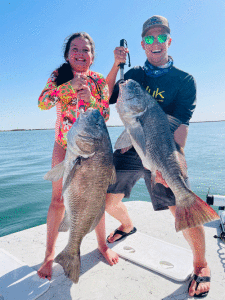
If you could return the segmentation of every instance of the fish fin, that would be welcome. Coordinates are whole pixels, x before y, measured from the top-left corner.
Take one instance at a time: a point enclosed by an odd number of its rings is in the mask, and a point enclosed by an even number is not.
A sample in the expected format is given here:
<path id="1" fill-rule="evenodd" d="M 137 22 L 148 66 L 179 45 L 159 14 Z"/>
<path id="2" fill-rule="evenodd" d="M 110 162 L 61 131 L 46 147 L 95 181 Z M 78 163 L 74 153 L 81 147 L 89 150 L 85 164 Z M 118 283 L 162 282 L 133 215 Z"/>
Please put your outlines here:
<path id="1" fill-rule="evenodd" d="M 137 120 L 135 126 L 136 127 L 129 127 L 128 131 L 132 137 L 141 149 L 143 152 L 145 156 L 146 154 L 146 141 L 144 131 L 142 126 L 140 120 Z M 134 147 L 136 146 L 134 145 L 133 145 Z"/>
<path id="2" fill-rule="evenodd" d="M 63 219 L 61 223 L 60 224 L 58 231 L 59 232 L 67 232 L 69 230 L 70 226 L 70 220 L 67 212 L 65 210 L 65 214 Z"/>
<path id="3" fill-rule="evenodd" d="M 95 229 L 103 215 L 105 211 L 105 202 L 104 204 L 101 208 L 99 212 L 94 220 L 92 225 L 88 233 L 89 233 Z"/>
<path id="4" fill-rule="evenodd" d="M 179 166 L 180 164 L 181 173 L 184 179 L 188 177 L 187 174 L 187 165 L 185 157 L 184 149 L 175 142 L 175 144 L 177 149 L 178 159 Z"/>
<path id="5" fill-rule="evenodd" d="M 58 181 L 62 176 L 63 178 L 64 170 L 65 170 L 64 161 L 62 161 L 62 162 L 58 164 L 45 174 L 44 177 L 45 180 L 54 181 Z"/>
<path id="6" fill-rule="evenodd" d="M 182 123 L 180 120 L 170 115 L 166 115 L 170 126 L 171 133 L 173 134 L 176 130 Z"/>
<path id="7" fill-rule="evenodd" d="M 180 145 L 176 143 L 176 140 L 175 143 L 177 149 L 178 157 L 178 161 L 180 165 L 182 175 L 185 179 L 187 176 L 187 165 L 185 157 L 184 150 Z M 182 123 L 180 120 L 170 115 L 166 115 L 169 122 L 171 132 L 173 135 L 176 130 Z"/>
<path id="8" fill-rule="evenodd" d="M 78 283 L 79 279 L 80 271 L 80 264 L 81 266 L 80 259 L 80 253 L 76 255 L 71 255 L 70 252 L 69 254 L 65 248 L 63 251 L 58 254 L 54 261 L 57 263 L 58 263 L 63 267 L 65 275 L 72 281 L 75 283 Z"/>
<path id="9" fill-rule="evenodd" d="M 114 149 L 121 149 L 125 148 L 130 147 L 132 146 L 132 142 L 130 137 L 127 131 L 125 129 L 118 138 L 115 144 Z"/>
<path id="10" fill-rule="evenodd" d="M 113 165 L 112 172 L 112 173 L 110 181 L 110 185 L 117 183 L 116 182 L 117 177 L 116 174 L 116 170 L 114 166 Z"/>
<path id="11" fill-rule="evenodd" d="M 82 161 L 87 159 L 80 156 L 79 156 L 74 160 L 73 165 L 73 166 L 70 171 L 68 175 L 63 184 L 62 191 L 62 195 L 63 195 L 66 189 L 67 189 L 71 182 L 73 178 L 75 173 L 81 166 Z"/>
<path id="12" fill-rule="evenodd" d="M 177 205 L 176 207 L 175 220 L 175 227 L 177 232 L 184 229 L 196 227 L 205 223 L 206 223 L 219 219 L 219 217 L 217 213 L 205 202 L 200 198 L 192 192 L 191 192 L 193 199 L 192 204 L 189 206 L 181 206 Z M 187 202 L 190 202 L 190 199 L 187 199 Z"/>
<path id="13" fill-rule="evenodd" d="M 156 184 L 155 177 L 156 179 L 156 174 L 153 172 L 151 172 L 151 189 L 153 190 Z"/>

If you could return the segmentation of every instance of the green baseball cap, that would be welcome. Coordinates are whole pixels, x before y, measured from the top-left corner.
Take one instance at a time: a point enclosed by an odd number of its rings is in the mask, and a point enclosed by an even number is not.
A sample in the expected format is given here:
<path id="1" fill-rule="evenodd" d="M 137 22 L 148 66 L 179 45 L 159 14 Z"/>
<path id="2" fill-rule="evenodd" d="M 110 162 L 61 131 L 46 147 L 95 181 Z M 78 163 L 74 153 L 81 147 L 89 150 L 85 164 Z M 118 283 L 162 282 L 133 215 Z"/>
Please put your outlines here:
<path id="1" fill-rule="evenodd" d="M 159 26 L 165 28 L 168 33 L 170 33 L 170 30 L 168 20 L 164 17 L 156 15 L 148 19 L 143 25 L 142 33 L 142 37 L 144 37 L 145 33 L 151 28 L 157 27 Z"/>

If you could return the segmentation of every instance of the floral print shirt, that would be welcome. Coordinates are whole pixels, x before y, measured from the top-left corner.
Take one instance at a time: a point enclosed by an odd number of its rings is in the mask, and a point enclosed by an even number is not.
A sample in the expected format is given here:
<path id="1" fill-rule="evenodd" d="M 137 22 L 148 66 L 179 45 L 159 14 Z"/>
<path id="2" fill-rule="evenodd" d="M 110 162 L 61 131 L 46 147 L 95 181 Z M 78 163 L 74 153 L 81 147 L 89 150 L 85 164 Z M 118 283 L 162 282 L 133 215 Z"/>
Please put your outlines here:
<path id="1" fill-rule="evenodd" d="M 55 80 L 58 73 L 57 69 L 52 74 L 47 83 L 38 100 L 38 107 L 42 110 L 48 110 L 57 105 L 57 108 L 61 110 L 60 121 L 57 117 L 56 128 L 56 142 L 66 149 L 67 145 L 67 133 L 74 123 L 79 115 L 82 108 L 85 111 L 90 107 L 97 109 L 99 109 L 106 122 L 109 118 L 109 102 L 108 104 L 109 97 L 108 86 L 103 76 L 99 73 L 88 70 L 85 74 L 87 77 L 87 81 L 91 91 L 91 98 L 89 103 L 86 103 L 82 100 L 77 99 L 77 93 L 73 88 L 70 81 L 67 82 L 61 85 L 57 86 Z"/>

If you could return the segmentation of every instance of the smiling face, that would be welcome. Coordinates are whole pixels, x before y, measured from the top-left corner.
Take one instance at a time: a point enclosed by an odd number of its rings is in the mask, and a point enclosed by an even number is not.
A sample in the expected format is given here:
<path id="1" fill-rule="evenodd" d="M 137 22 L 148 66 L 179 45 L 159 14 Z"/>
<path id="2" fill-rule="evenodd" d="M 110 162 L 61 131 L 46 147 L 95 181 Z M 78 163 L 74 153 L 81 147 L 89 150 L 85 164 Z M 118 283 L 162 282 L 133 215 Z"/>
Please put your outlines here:
<path id="1" fill-rule="evenodd" d="M 157 38 L 159 34 L 168 34 L 164 28 L 160 27 L 155 27 L 150 29 L 146 32 L 145 36 L 154 36 L 154 42 L 151 44 L 147 44 L 142 40 L 141 44 L 143 49 L 144 49 L 148 60 L 152 65 L 157 66 L 161 66 L 167 63 L 168 61 L 168 54 L 167 52 L 172 40 L 170 37 L 163 43 L 160 43 Z"/>
<path id="2" fill-rule="evenodd" d="M 78 72 L 86 72 L 89 68 L 91 65 L 93 61 L 93 57 L 90 43 L 87 39 L 80 37 L 77 38 L 73 39 L 70 45 L 69 51 L 66 59 L 70 64 L 73 71 Z"/>

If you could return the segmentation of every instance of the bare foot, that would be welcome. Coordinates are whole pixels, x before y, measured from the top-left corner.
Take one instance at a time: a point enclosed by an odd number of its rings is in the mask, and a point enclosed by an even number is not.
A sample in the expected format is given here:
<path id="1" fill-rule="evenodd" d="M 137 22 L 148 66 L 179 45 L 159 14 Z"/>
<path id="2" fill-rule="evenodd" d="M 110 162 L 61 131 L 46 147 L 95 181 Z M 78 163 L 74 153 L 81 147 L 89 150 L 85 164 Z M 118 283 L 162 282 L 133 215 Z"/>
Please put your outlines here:
<path id="1" fill-rule="evenodd" d="M 47 259 L 46 257 L 42 265 L 37 272 L 39 277 L 44 279 L 47 278 L 49 280 L 51 280 L 52 272 L 52 267 L 54 259 L 55 258 L 49 257 Z"/>
<path id="2" fill-rule="evenodd" d="M 119 259 L 119 258 L 118 254 L 109 248 L 108 248 L 106 244 L 105 246 L 99 247 L 98 248 L 101 253 L 107 261 L 111 266 L 117 263 L 118 263 Z"/>
<path id="3" fill-rule="evenodd" d="M 107 239 L 108 242 L 111 243 L 115 242 L 117 240 L 122 236 L 119 234 L 114 235 L 115 230 L 114 232 L 113 230 L 113 232 L 111 232 Z M 133 224 L 130 226 L 126 227 L 122 225 L 117 229 L 126 233 L 129 233 L 133 228 Z"/>
<path id="4" fill-rule="evenodd" d="M 210 282 L 205 282 L 199 283 L 197 290 L 196 289 L 197 284 L 195 280 L 193 280 L 191 285 L 189 289 L 189 295 L 193 297 L 195 294 L 198 295 L 205 292 L 209 291 L 210 287 Z M 202 277 L 206 276 L 210 277 L 210 270 L 207 264 L 206 267 L 198 268 L 194 268 L 194 274 L 195 274 Z"/>

